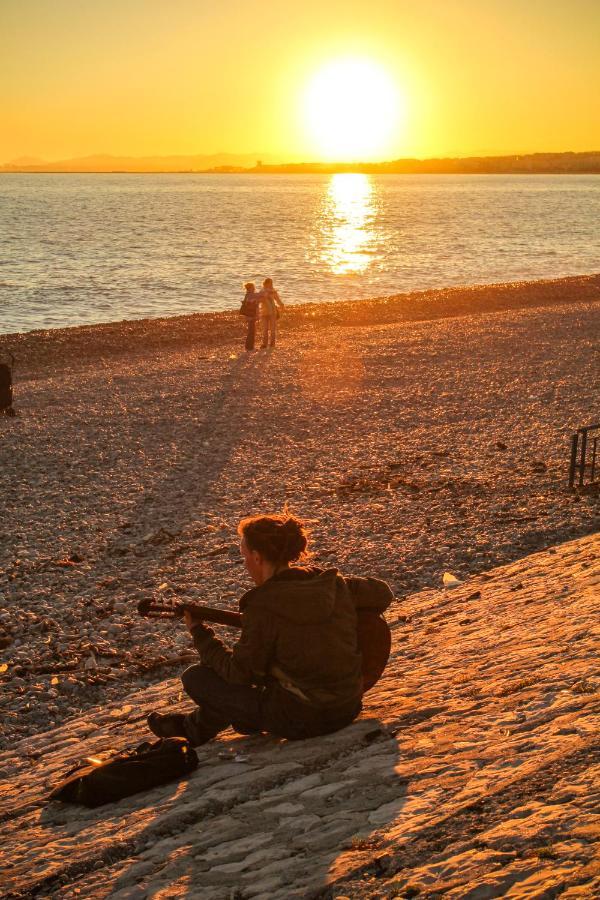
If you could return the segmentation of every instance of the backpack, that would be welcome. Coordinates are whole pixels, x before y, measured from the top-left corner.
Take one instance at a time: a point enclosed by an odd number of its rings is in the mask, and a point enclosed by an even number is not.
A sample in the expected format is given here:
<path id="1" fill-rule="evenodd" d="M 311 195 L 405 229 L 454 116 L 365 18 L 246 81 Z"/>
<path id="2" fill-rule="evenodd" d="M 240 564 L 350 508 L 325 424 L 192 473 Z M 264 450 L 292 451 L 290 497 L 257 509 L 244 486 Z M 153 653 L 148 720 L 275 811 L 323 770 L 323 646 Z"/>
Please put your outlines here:
<path id="1" fill-rule="evenodd" d="M 239 310 L 239 314 L 243 316 L 254 318 L 256 315 L 256 301 L 251 301 L 244 297 Z"/>
<path id="2" fill-rule="evenodd" d="M 68 771 L 61 782 L 52 791 L 48 797 L 49 801 L 57 800 L 94 808 L 158 786 L 191 773 L 198 765 L 197 754 L 185 738 L 172 737 L 159 740 L 153 743 L 146 742 L 131 750 L 121 752 L 107 760 L 94 757 L 86 758 L 74 768 Z"/>

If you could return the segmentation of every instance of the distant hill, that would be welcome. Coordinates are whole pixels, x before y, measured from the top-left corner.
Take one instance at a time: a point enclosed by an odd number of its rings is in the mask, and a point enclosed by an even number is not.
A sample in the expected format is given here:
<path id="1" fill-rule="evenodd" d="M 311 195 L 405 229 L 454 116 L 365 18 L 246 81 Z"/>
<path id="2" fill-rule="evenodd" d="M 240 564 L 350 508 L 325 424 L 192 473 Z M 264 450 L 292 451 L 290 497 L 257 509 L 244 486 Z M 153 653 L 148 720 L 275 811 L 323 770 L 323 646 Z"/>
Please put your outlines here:
<path id="1" fill-rule="evenodd" d="M 249 154 L 218 153 L 209 155 L 186 155 L 134 157 L 116 156 L 103 154 L 56 161 L 48 161 L 26 158 L 17 159 L 0 166 L 0 172 L 9 172 L 96 173 L 124 172 L 137 173 L 164 172 L 203 172 L 220 169 L 226 170 L 247 169 L 254 166 L 261 157 L 261 153 Z"/>
<path id="2" fill-rule="evenodd" d="M 39 165 L 44 165 L 45 161 L 37 157 L 32 157 L 24 156 L 11 161 L 10 166 L 19 167 L 29 167 Z"/>
<path id="3" fill-rule="evenodd" d="M 508 156 L 439 158 L 425 159 L 408 158 L 376 163 L 275 163 L 262 161 L 269 158 L 258 154 L 236 154 L 220 153 L 211 155 L 130 157 L 99 155 L 51 162 L 24 157 L 0 166 L 0 173 L 37 173 L 182 173 L 186 172 L 274 174 L 326 174 L 348 172 L 371 174 L 600 174 L 600 150 L 587 152 L 541 153 Z"/>

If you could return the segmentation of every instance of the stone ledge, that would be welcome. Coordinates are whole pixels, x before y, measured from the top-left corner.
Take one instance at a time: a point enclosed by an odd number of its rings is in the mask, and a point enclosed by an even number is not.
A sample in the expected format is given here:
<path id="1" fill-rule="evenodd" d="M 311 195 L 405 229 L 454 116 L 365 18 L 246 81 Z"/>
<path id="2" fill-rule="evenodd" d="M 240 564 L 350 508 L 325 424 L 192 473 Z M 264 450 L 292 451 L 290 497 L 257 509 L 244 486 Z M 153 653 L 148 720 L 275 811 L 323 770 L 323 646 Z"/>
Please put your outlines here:
<path id="1" fill-rule="evenodd" d="M 600 823 L 600 674 L 598 667 L 598 613 L 600 605 L 600 535 L 594 535 L 534 555 L 475 578 L 450 592 L 426 590 L 409 598 L 389 614 L 395 643 L 385 676 L 367 698 L 363 717 L 349 728 L 328 737 L 293 744 L 268 737 L 243 738 L 230 733 L 199 751 L 200 767 L 191 778 L 95 811 L 43 803 L 44 793 L 80 753 L 135 744 L 144 737 L 139 711 L 174 704 L 180 690 L 177 678 L 132 695 L 124 704 L 97 708 L 55 730 L 22 741 L 0 757 L 3 780 L 0 815 L 4 820 L 0 870 L 7 897 L 168 898 L 187 896 L 206 898 L 405 897 L 523 897 L 554 889 L 571 898 L 600 895 L 600 869 L 597 864 Z"/>

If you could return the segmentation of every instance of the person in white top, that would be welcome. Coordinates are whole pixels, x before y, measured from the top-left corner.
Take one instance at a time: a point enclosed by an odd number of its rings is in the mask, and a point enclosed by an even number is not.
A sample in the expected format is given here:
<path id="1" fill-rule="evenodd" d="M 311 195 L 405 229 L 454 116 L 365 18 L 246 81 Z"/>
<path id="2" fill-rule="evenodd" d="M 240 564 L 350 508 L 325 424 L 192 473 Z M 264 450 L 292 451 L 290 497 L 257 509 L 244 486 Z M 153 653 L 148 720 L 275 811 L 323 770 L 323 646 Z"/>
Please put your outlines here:
<path id="1" fill-rule="evenodd" d="M 279 311 L 283 309 L 284 305 L 277 291 L 273 286 L 273 282 L 271 278 L 266 278 L 263 283 L 263 287 L 258 296 L 260 307 L 260 317 L 262 325 L 262 348 L 275 347 L 277 327 L 277 320 L 279 317 Z"/>

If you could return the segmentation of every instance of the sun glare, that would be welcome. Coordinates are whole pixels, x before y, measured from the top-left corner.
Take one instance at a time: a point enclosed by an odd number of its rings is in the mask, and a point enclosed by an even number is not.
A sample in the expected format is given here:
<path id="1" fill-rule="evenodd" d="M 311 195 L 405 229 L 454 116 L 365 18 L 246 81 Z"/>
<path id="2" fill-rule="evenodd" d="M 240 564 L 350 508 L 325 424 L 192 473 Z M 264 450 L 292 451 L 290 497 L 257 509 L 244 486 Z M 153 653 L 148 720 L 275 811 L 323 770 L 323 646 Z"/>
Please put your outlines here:
<path id="1" fill-rule="evenodd" d="M 372 225 L 375 214 L 372 182 L 368 176 L 356 173 L 340 173 L 332 175 L 325 200 L 322 258 L 330 267 L 333 272 L 339 275 L 359 274 L 367 269 L 372 261 L 371 249 L 375 236 Z"/>
<path id="2" fill-rule="evenodd" d="M 364 161 L 382 158 L 391 150 L 391 142 L 401 114 L 401 98 L 392 78 L 379 64 L 367 59 L 341 59 L 330 62 L 316 73 L 309 84 L 304 97 L 306 123 L 312 140 L 321 157 L 333 161 Z"/>

